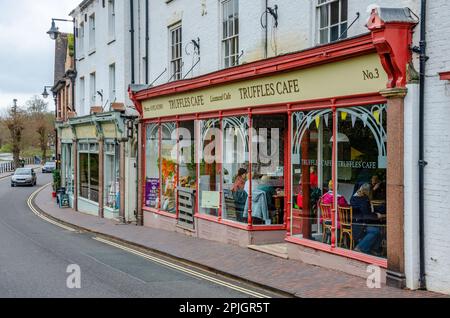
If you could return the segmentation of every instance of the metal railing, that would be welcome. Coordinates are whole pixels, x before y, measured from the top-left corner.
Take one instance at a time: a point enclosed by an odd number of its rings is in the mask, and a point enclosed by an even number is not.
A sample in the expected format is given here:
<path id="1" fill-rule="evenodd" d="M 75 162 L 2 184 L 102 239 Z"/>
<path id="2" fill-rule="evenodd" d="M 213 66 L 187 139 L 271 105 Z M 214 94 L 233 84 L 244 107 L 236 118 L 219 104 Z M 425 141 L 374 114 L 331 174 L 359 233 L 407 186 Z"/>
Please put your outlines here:
<path id="1" fill-rule="evenodd" d="M 7 162 L 3 163 L 0 163 L 0 174 L 4 173 L 13 172 L 17 169 L 16 168 L 14 162 Z M 34 158 L 24 158 L 24 164 L 26 165 L 30 165 L 35 163 Z"/>

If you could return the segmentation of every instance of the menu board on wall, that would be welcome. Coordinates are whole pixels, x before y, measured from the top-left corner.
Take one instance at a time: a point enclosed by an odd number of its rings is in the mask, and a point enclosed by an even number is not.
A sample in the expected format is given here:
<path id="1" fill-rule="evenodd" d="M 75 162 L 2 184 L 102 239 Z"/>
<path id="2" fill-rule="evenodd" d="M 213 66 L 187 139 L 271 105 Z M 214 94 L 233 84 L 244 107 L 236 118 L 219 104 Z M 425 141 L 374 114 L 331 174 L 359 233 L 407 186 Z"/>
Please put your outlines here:
<path id="1" fill-rule="evenodd" d="M 220 205 L 220 192 L 212 191 L 202 191 L 201 207 L 207 209 L 219 209 Z"/>

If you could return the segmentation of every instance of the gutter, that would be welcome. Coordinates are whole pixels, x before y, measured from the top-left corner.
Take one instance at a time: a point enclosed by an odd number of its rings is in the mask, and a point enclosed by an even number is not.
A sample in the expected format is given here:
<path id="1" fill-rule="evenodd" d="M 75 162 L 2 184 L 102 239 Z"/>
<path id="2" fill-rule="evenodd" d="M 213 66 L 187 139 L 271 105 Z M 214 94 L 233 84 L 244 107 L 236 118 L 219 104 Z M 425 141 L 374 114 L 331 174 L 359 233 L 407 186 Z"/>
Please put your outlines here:
<path id="1" fill-rule="evenodd" d="M 130 0 L 130 23 L 131 43 L 131 84 L 135 84 L 135 40 L 134 35 L 135 37 L 134 20 L 134 0 Z"/>

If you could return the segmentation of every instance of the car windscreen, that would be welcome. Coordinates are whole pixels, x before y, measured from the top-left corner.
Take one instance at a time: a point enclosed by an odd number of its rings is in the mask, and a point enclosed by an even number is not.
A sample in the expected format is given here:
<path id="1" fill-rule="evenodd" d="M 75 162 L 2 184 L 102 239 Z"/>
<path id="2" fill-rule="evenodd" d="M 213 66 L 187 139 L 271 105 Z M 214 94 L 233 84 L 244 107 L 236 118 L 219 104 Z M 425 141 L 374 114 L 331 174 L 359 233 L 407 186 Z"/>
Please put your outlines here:
<path id="1" fill-rule="evenodd" d="M 31 175 L 31 170 L 27 169 L 18 169 L 15 173 L 15 175 Z"/>

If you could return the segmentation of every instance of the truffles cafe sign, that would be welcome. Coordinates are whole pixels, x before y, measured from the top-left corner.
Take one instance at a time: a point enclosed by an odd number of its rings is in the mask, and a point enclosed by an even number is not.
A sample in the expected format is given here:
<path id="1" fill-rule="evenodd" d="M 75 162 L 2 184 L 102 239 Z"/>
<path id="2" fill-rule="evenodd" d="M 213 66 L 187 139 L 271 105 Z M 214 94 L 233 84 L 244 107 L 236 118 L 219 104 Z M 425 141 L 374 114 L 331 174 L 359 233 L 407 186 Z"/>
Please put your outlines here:
<path id="1" fill-rule="evenodd" d="M 143 102 L 144 117 L 149 119 L 160 117 L 215 111 L 248 107 L 297 102 L 313 99 L 377 92 L 385 87 L 387 80 L 386 74 L 379 72 L 377 76 L 368 81 L 366 75 L 369 70 L 378 70 L 382 69 L 379 58 L 377 54 L 373 54 L 302 70 L 293 71 L 276 75 L 233 83 L 180 94 L 153 98 Z"/>

